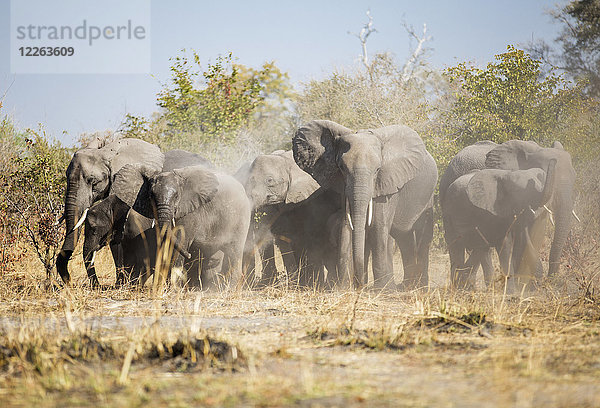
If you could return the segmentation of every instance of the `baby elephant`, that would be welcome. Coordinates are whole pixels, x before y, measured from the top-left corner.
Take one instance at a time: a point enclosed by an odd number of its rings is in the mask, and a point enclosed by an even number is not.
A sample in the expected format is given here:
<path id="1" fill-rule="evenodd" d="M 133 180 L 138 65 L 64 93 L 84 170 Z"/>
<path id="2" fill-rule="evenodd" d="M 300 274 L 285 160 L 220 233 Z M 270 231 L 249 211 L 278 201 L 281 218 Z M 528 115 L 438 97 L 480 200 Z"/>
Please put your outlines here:
<path id="1" fill-rule="evenodd" d="M 496 248 L 503 272 L 508 278 L 508 291 L 515 291 L 515 276 L 522 285 L 528 283 L 532 276 L 541 274 L 542 266 L 539 256 L 541 240 L 531 238 L 543 233 L 546 217 L 546 205 L 551 199 L 555 173 L 556 160 L 552 160 L 546 172 L 539 168 L 524 170 L 514 170 L 484 169 L 461 176 L 449 186 L 442 203 L 444 224 L 451 262 L 451 284 L 461 288 L 472 288 L 474 284 L 474 273 L 490 247 Z M 471 253 L 465 262 L 465 250 Z"/>
<path id="2" fill-rule="evenodd" d="M 174 263 L 175 268 L 186 268 L 190 285 L 198 285 L 205 289 L 221 287 L 228 284 L 233 288 L 237 288 L 241 284 L 243 251 L 250 220 L 251 206 L 242 185 L 231 176 L 208 169 L 203 166 L 191 166 L 159 174 L 151 182 L 150 198 L 156 207 L 158 228 L 171 230 L 173 226 L 182 228 L 183 234 L 174 233 L 175 247 L 180 253 Z"/>

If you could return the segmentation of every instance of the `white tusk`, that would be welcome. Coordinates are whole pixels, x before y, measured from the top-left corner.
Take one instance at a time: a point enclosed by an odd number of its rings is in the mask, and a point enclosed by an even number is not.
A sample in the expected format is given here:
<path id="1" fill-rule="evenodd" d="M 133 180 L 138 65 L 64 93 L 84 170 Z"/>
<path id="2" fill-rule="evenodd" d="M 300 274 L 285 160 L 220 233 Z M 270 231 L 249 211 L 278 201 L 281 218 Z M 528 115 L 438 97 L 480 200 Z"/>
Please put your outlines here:
<path id="1" fill-rule="evenodd" d="M 93 267 L 95 259 L 96 255 L 96 251 L 93 251 L 92 256 L 90 263 Z"/>
<path id="2" fill-rule="evenodd" d="M 372 222 L 373 208 L 373 202 L 372 197 L 371 199 L 368 206 L 368 223 L 367 221 L 368 226 L 370 226 Z"/>
<path id="3" fill-rule="evenodd" d="M 350 213 L 348 212 L 345 214 L 347 215 L 347 219 L 348 219 L 351 230 L 355 230 L 354 229 Z"/>
<path id="4" fill-rule="evenodd" d="M 155 220 L 153 218 L 152 223 L 151 229 L 152 228 L 154 228 L 155 224 Z"/>
<path id="5" fill-rule="evenodd" d="M 555 226 L 555 224 L 552 213 L 549 213 L 550 223 L 551 221 L 552 226 Z"/>
<path id="6" fill-rule="evenodd" d="M 86 208 L 83 213 L 80 219 L 79 220 L 73 228 L 73 230 L 75 230 L 79 228 L 84 222 L 87 215 L 89 209 L 87 208 Z"/>
<path id="7" fill-rule="evenodd" d="M 581 222 L 580 218 L 578 217 L 574 210 L 572 210 L 572 213 L 575 218 L 578 222 Z"/>
<path id="8" fill-rule="evenodd" d="M 346 201 L 346 214 L 351 230 L 355 230 L 354 229 L 351 217 L 349 210 L 349 202 L 347 198 Z"/>
<path id="9" fill-rule="evenodd" d="M 175 227 L 175 220 L 173 216 L 172 221 L 172 226 Z"/>
<path id="10" fill-rule="evenodd" d="M 543 208 L 551 215 L 554 213 L 546 206 L 548 205 L 543 205 Z"/>

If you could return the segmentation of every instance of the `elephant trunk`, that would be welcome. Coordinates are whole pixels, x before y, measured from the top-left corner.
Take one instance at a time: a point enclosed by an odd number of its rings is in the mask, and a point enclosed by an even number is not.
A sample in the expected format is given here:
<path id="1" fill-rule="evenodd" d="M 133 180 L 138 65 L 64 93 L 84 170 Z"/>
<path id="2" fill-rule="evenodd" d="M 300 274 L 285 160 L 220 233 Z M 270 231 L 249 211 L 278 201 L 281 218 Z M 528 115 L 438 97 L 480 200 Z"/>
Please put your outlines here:
<path id="1" fill-rule="evenodd" d="M 371 200 L 373 191 L 372 180 L 370 173 L 366 172 L 355 173 L 354 185 L 350 188 L 350 207 L 351 221 L 353 226 L 352 235 L 352 251 L 354 270 L 354 283 L 358 288 L 367 283 L 367 277 L 365 261 L 365 243 L 366 227 L 368 207 Z"/>
<path id="2" fill-rule="evenodd" d="M 57 256 L 56 265 L 57 271 L 64 283 L 69 283 L 70 277 L 68 270 L 68 264 L 78 240 L 79 236 L 79 229 L 74 228 L 78 220 L 80 220 L 84 212 L 91 205 L 91 192 L 78 182 L 78 174 L 74 174 L 75 180 L 68 183 L 65 201 L 65 212 L 66 234 L 61 250 Z"/>
<path id="3" fill-rule="evenodd" d="M 559 183 L 555 193 L 553 204 L 555 227 L 549 258 L 549 268 L 548 275 L 552 276 L 558 271 L 560 264 L 560 258 L 570 230 L 572 220 L 573 202 L 572 195 L 573 183 L 568 181 L 563 183 Z"/>
<path id="4" fill-rule="evenodd" d="M 160 233 L 165 235 L 162 237 L 165 238 L 169 235 L 174 248 L 180 253 L 188 260 L 191 258 L 191 254 L 186 250 L 182 247 L 177 236 L 171 233 L 174 225 L 174 219 L 173 212 L 169 204 L 162 203 L 157 205 L 157 209 L 158 225 Z"/>

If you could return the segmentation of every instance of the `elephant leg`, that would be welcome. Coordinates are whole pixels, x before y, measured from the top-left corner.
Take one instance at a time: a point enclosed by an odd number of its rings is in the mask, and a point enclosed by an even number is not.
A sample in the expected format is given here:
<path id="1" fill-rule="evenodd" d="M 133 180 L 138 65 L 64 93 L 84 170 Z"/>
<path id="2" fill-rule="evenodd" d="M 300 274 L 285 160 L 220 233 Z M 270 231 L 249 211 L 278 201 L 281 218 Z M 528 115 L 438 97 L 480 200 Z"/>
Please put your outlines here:
<path id="1" fill-rule="evenodd" d="M 118 287 L 122 286 L 125 282 L 124 266 L 123 259 L 123 251 L 122 246 L 120 242 L 119 243 L 112 241 L 109 246 L 113 257 L 116 273 L 116 279 L 115 286 Z"/>
<path id="2" fill-rule="evenodd" d="M 225 263 L 228 262 L 222 251 L 218 251 L 211 254 L 203 253 L 200 259 L 200 281 L 202 290 L 217 290 L 222 288 L 224 283 L 223 280 L 223 272 L 229 272 L 225 270 Z"/>
<path id="3" fill-rule="evenodd" d="M 341 288 L 349 288 L 352 284 L 354 275 L 351 255 L 352 251 L 351 230 L 346 217 L 344 217 L 340 233 L 340 237 L 338 249 L 337 271 L 338 277 L 338 286 Z"/>
<path id="4" fill-rule="evenodd" d="M 506 293 L 514 293 L 515 289 L 514 280 L 514 239 L 512 234 L 508 234 L 503 241 L 503 243 L 497 247 L 497 251 L 500 262 L 500 266 L 504 277 L 506 288 Z"/>
<path id="5" fill-rule="evenodd" d="M 297 284 L 298 276 L 300 273 L 300 263 L 296 260 L 297 249 L 289 242 L 282 240 L 277 240 L 277 246 L 279 247 L 283 262 L 286 273 L 288 284 L 292 285 Z"/>
<path id="6" fill-rule="evenodd" d="M 481 255 L 480 263 L 482 268 L 485 283 L 486 287 L 490 287 L 493 281 L 494 275 L 494 270 L 492 260 L 492 249 L 490 248 Z"/>
<path id="7" fill-rule="evenodd" d="M 258 285 L 262 287 L 272 285 L 275 281 L 277 277 L 277 271 L 275 263 L 275 257 L 274 244 L 272 240 L 268 240 L 262 247 L 260 251 L 261 258 L 262 264 L 261 277 Z"/>
<path id="8" fill-rule="evenodd" d="M 191 259 L 184 263 L 184 268 L 186 272 L 187 278 L 187 285 L 191 288 L 202 288 L 202 285 L 200 279 L 201 264 L 204 260 L 203 254 L 201 252 L 198 256 L 193 256 Z M 194 255 L 198 254 L 197 250 L 193 251 Z"/>
<path id="9" fill-rule="evenodd" d="M 242 289 L 242 268 L 243 246 L 235 244 L 229 244 L 223 251 L 224 255 L 222 265 L 222 271 L 221 276 L 225 277 L 224 287 L 234 290 L 238 290 Z"/>
<path id="10" fill-rule="evenodd" d="M 421 215 L 415 226 L 416 231 L 417 253 L 417 270 L 416 283 L 417 287 L 427 287 L 429 283 L 428 278 L 429 256 L 430 245 L 433 239 L 433 208 L 429 208 Z"/>
<path id="11" fill-rule="evenodd" d="M 448 248 L 451 263 L 450 280 L 450 287 L 457 287 L 459 282 L 461 273 L 464 268 L 465 262 L 465 248 L 461 243 L 454 241 Z"/>

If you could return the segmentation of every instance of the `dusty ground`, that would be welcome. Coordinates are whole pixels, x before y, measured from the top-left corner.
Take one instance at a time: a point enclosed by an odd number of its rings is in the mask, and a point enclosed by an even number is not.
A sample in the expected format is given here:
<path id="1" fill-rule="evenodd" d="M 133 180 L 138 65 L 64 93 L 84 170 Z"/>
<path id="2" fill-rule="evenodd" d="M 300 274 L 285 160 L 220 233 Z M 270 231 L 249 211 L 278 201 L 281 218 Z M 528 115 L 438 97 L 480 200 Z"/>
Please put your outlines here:
<path id="1" fill-rule="evenodd" d="M 85 285 L 83 275 L 70 290 L 46 291 L 42 277 L 35 273 L 4 274 L 0 279 L 0 406 L 58 405 L 63 406 L 344 406 L 506 406 L 525 407 L 552 406 L 600 406 L 600 303 L 597 292 L 587 291 L 567 276 L 559 276 L 530 297 L 509 297 L 491 290 L 474 293 L 452 293 L 446 290 L 447 256 L 438 252 L 432 256 L 431 290 L 402 293 L 298 291 L 272 288 L 234 293 L 208 293 L 172 290 L 156 295 L 150 290 L 111 289 L 92 292 Z M 113 280 L 107 268 L 101 280 L 107 283 Z"/>

